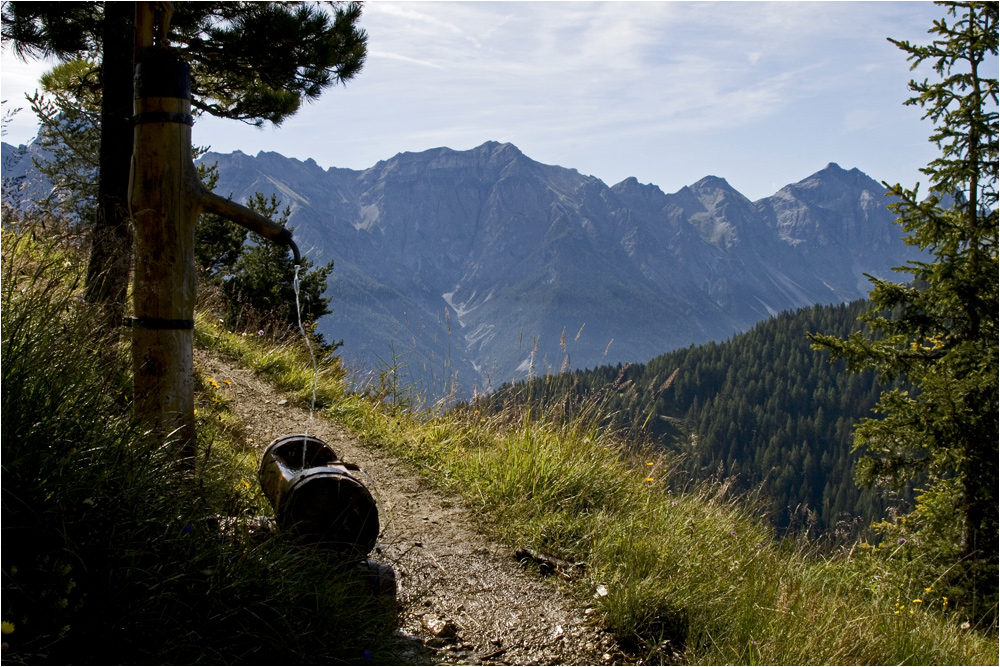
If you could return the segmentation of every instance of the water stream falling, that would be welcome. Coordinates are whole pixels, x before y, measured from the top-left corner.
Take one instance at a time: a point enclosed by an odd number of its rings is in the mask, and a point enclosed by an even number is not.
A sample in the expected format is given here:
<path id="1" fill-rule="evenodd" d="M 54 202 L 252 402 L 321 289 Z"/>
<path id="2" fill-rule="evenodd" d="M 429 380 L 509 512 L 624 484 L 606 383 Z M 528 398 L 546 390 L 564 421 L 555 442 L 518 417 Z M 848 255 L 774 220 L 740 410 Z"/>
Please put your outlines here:
<path id="1" fill-rule="evenodd" d="M 297 319 L 300 332 L 304 338 L 310 353 L 313 371 L 312 390 L 312 400 L 310 408 L 309 419 L 305 431 L 305 435 L 309 435 L 309 428 L 312 424 L 316 402 L 317 382 L 317 365 L 316 356 L 310 340 L 302 324 L 300 299 L 299 300 L 300 286 L 299 275 L 300 265 L 296 264 L 295 269 L 293 285 L 295 296 Z M 303 468 L 305 463 L 305 443 L 303 443 Z"/>
<path id="2" fill-rule="evenodd" d="M 295 296 L 297 319 L 300 332 L 305 340 L 310 353 L 313 368 L 312 399 L 309 418 L 304 435 L 309 436 L 309 428 L 312 423 L 316 403 L 317 383 L 317 366 L 316 355 L 310 340 L 302 324 L 300 298 L 300 284 L 299 277 L 300 265 L 296 264 L 293 283 Z M 376 502 L 380 504 L 379 495 L 374 482 L 365 471 L 359 468 L 355 471 L 363 475 L 367 481 L 369 491 L 374 494 Z M 302 470 L 306 467 L 307 442 L 303 437 L 302 444 Z"/>

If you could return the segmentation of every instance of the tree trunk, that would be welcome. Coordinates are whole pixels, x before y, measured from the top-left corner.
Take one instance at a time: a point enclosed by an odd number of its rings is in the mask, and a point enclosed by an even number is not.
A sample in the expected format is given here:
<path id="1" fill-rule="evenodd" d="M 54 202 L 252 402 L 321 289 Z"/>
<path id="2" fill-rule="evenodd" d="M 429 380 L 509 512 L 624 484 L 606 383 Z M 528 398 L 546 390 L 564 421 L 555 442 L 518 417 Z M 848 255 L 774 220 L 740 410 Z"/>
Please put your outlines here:
<path id="1" fill-rule="evenodd" d="M 132 240 L 128 210 L 129 173 L 133 147 L 132 108 L 133 40 L 134 2 L 106 2 L 104 6 L 102 70 L 103 95 L 102 102 L 97 215 L 91 235 L 91 252 L 87 275 L 86 296 L 88 301 L 104 305 L 104 328 L 109 331 L 120 325 L 125 309 L 132 253 Z"/>
<path id="2" fill-rule="evenodd" d="M 971 560 L 977 560 L 996 563 L 1000 548 L 998 544 L 998 512 L 995 493 L 998 470 L 997 453 L 995 447 L 990 447 L 990 440 L 984 440 L 966 447 L 969 459 L 964 477 L 965 534 L 964 555 Z M 995 435 L 991 435 L 992 442 L 996 442 Z"/>

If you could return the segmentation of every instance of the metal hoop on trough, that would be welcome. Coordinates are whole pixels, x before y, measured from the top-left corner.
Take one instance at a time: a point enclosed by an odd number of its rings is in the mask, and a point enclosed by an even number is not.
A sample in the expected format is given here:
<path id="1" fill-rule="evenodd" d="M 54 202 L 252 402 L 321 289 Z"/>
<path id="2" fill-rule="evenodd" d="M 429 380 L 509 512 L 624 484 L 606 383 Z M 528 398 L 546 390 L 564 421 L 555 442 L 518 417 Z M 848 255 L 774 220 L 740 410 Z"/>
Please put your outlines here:
<path id="1" fill-rule="evenodd" d="M 379 534 L 379 519 L 376 503 L 366 487 L 352 472 L 360 469 L 356 465 L 344 463 L 330 446 L 315 436 L 298 434 L 284 436 L 273 441 L 263 453 L 258 475 L 261 486 L 275 511 L 278 526 L 300 542 L 339 552 L 349 558 L 363 558 L 374 548 Z"/>

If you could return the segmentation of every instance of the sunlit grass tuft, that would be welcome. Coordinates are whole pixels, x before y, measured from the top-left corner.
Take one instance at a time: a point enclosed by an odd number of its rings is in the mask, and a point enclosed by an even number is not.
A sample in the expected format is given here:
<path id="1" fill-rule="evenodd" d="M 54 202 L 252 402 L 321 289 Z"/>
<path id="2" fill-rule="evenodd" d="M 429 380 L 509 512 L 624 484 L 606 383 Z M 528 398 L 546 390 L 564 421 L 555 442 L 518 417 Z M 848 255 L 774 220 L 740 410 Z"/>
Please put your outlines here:
<path id="1" fill-rule="evenodd" d="M 280 390 L 294 392 L 307 405 L 311 403 L 314 374 L 308 352 L 303 342 L 293 338 L 278 344 L 265 336 L 250 332 L 236 332 L 227 330 L 220 319 L 207 312 L 198 312 L 196 316 L 195 338 L 196 344 L 225 354 L 235 359 L 243 365 L 264 375 Z M 345 391 L 344 379 L 346 374 L 337 358 L 322 359 L 316 376 L 317 386 L 317 407 L 321 408 L 343 398 Z"/>

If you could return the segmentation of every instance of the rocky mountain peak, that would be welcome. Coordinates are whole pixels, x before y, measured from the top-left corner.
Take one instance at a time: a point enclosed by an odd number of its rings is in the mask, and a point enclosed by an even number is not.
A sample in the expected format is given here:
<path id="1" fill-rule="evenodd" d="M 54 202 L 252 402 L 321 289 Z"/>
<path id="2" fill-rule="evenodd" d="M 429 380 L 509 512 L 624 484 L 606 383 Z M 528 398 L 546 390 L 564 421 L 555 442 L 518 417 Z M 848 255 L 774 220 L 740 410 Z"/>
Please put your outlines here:
<path id="1" fill-rule="evenodd" d="M 317 329 L 331 340 L 344 340 L 343 357 L 358 367 L 377 368 L 380 360 L 404 352 L 410 381 L 436 395 L 457 384 L 463 396 L 521 376 L 618 362 L 643 361 L 679 347 L 726 338 L 778 312 L 816 303 L 839 302 L 864 296 L 869 286 L 865 274 L 884 276 L 915 255 L 900 240 L 879 185 L 857 169 L 845 170 L 835 164 L 754 204 L 721 177 L 708 176 L 671 194 L 629 177 L 612 187 L 572 169 L 535 162 L 510 143 L 490 141 L 464 151 L 442 148 L 398 154 L 365 170 L 322 169 L 313 161 L 292 160 L 275 153 L 206 154 L 201 160 L 219 165 L 218 191 L 244 202 L 257 191 L 291 205 L 297 243 L 314 262 L 336 261 L 328 292 L 334 313 L 321 319 Z M 14 149 L 4 148 L 4 176 L 15 173 Z"/>
<path id="2" fill-rule="evenodd" d="M 810 190 L 817 191 L 828 189 L 860 191 L 872 191 L 883 192 L 884 188 L 876 181 L 856 168 L 845 170 L 835 163 L 829 163 L 826 167 L 797 183 L 788 185 L 779 192 L 806 192 Z"/>
<path id="3" fill-rule="evenodd" d="M 519 157 L 524 157 L 523 152 L 513 144 L 509 142 L 502 143 L 494 141 L 488 141 L 473 149 L 474 152 L 481 152 L 500 157 L 500 156 L 511 159 L 515 159 Z"/>
<path id="4" fill-rule="evenodd" d="M 731 186 L 726 179 L 712 175 L 708 175 L 688 187 L 695 192 L 720 191 L 730 192 L 742 195 Z"/>
<path id="5" fill-rule="evenodd" d="M 646 205 L 663 207 L 666 195 L 659 187 L 653 184 L 644 184 L 639 182 L 637 178 L 633 177 L 629 177 L 612 186 L 609 190 L 623 200 L 634 202 L 642 202 Z"/>

